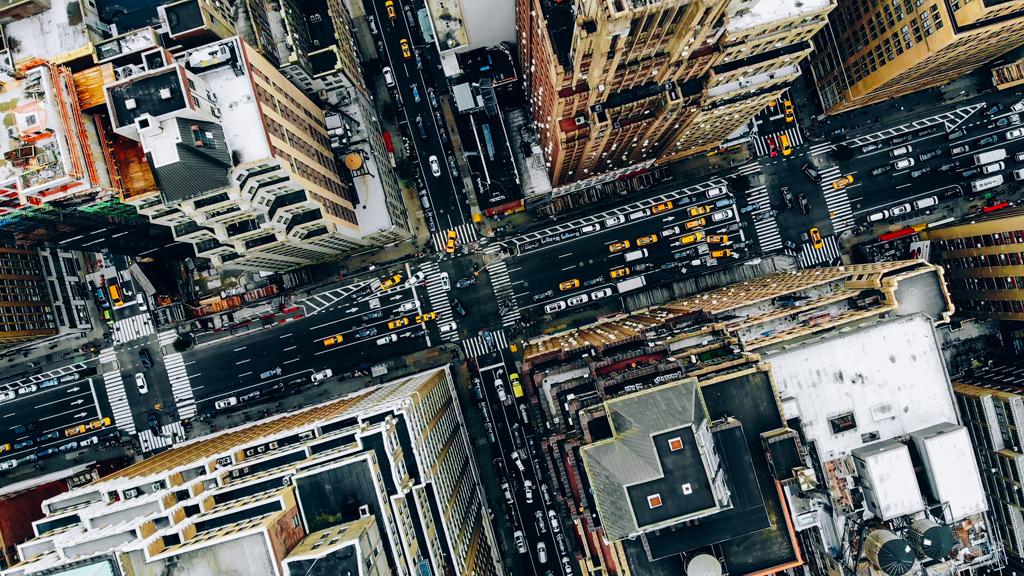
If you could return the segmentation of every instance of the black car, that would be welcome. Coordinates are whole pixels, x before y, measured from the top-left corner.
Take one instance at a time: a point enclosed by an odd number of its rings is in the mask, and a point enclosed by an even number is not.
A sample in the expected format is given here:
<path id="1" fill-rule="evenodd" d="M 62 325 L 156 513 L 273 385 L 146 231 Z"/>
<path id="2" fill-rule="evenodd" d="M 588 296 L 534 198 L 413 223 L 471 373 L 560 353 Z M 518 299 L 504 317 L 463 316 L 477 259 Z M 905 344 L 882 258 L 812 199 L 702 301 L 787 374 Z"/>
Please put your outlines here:
<path id="1" fill-rule="evenodd" d="M 966 129 L 960 128 L 956 130 L 947 134 L 947 140 L 951 141 L 962 137 L 966 135 Z"/>
<path id="2" fill-rule="evenodd" d="M 294 387 L 301 386 L 307 382 L 307 378 L 304 376 L 302 376 L 289 381 L 285 383 L 285 387 Z"/>
<path id="3" fill-rule="evenodd" d="M 910 174 L 911 178 L 916 178 L 925 174 L 929 173 L 932 169 L 929 167 L 924 167 L 917 170 L 912 171 Z"/>
<path id="4" fill-rule="evenodd" d="M 503 316 L 507 314 L 512 308 L 514 304 L 510 301 L 504 301 L 499 307 L 498 312 L 499 316 Z"/>
<path id="5" fill-rule="evenodd" d="M 457 298 L 453 298 L 451 301 L 451 305 L 458 314 L 462 316 L 466 316 L 467 312 Z"/>
<path id="6" fill-rule="evenodd" d="M 975 176 L 981 173 L 980 168 L 972 168 L 962 173 L 960 177 L 967 179 Z"/>
<path id="7" fill-rule="evenodd" d="M 1004 109 L 1004 104 L 995 104 L 995 105 L 986 110 L 985 114 L 989 116 L 993 116 Z"/>
<path id="8" fill-rule="evenodd" d="M 805 164 L 802 168 L 803 173 L 810 179 L 815 183 L 820 184 L 822 181 L 822 177 L 818 171 L 810 164 Z"/>
<path id="9" fill-rule="evenodd" d="M 788 187 L 782 187 L 781 190 L 787 208 L 793 208 L 795 201 L 794 196 Z"/>
<path id="10" fill-rule="evenodd" d="M 805 193 L 800 193 L 797 197 L 801 213 L 806 215 L 811 211 L 811 207 Z"/>
<path id="11" fill-rule="evenodd" d="M 145 348 L 140 348 L 138 352 L 140 358 L 143 365 L 147 369 L 152 367 L 153 365 L 150 355 Z"/>
<path id="12" fill-rule="evenodd" d="M 959 167 L 960 163 L 956 161 L 952 162 L 949 162 L 941 165 L 938 169 L 941 172 L 945 172 L 953 170 Z"/>
<path id="13" fill-rule="evenodd" d="M 984 146 L 998 142 L 998 135 L 993 134 L 985 138 L 976 141 L 976 146 Z"/>
<path id="14" fill-rule="evenodd" d="M 270 395 L 278 393 L 283 392 L 285 388 L 285 383 L 277 383 L 262 390 L 261 395 Z"/>
<path id="15" fill-rule="evenodd" d="M 605 278 L 602 276 L 600 276 L 583 282 L 583 286 L 586 287 L 603 284 L 605 282 Z"/>
<path id="16" fill-rule="evenodd" d="M 934 134 L 938 132 L 940 128 L 936 125 L 931 126 L 918 131 L 917 134 L 918 137 L 922 137 Z"/>
<path id="17" fill-rule="evenodd" d="M 359 332 L 353 336 L 357 339 L 361 339 L 375 336 L 377 333 L 377 328 L 369 328 Z"/>
<path id="18" fill-rule="evenodd" d="M 382 311 L 378 310 L 376 311 L 370 312 L 362 315 L 361 318 L 362 321 L 367 321 L 383 317 L 382 316 Z"/>
<path id="19" fill-rule="evenodd" d="M 37 437 L 36 441 L 41 443 L 47 440 L 53 439 L 60 438 L 60 433 L 56 431 L 52 431 Z"/>
<path id="20" fill-rule="evenodd" d="M 536 302 L 549 298 L 554 294 L 553 290 L 548 290 L 548 291 L 534 295 L 532 299 Z"/>
<path id="21" fill-rule="evenodd" d="M 540 243 L 536 241 L 528 242 L 523 244 L 518 247 L 520 252 L 526 252 L 534 249 L 538 247 Z"/>
<path id="22" fill-rule="evenodd" d="M 99 440 L 103 442 L 117 441 L 121 438 L 121 434 L 119 430 L 114 430 L 103 434 L 99 436 Z"/>
<path id="23" fill-rule="evenodd" d="M 35 429 L 37 425 L 34 423 L 28 423 L 22 425 L 16 426 L 13 431 L 15 435 L 23 434 L 24 433 Z"/>
<path id="24" fill-rule="evenodd" d="M 239 402 L 246 402 L 254 400 L 260 397 L 261 393 L 255 390 L 254 391 L 239 397 Z"/>
<path id="25" fill-rule="evenodd" d="M 155 413 L 151 413 L 148 417 L 147 421 L 149 426 L 153 430 L 155 434 L 159 435 L 162 430 L 162 425 L 160 421 L 159 416 Z M 255 393 L 258 395 L 258 392 Z"/>
<path id="26" fill-rule="evenodd" d="M 373 290 L 372 285 L 366 285 L 355 292 L 351 294 L 351 298 L 355 300 L 356 299 L 367 296 L 372 293 Z"/>
<path id="27" fill-rule="evenodd" d="M 919 154 L 919 160 L 923 162 L 930 159 L 935 157 L 941 154 L 942 150 L 938 148 L 931 151 Z"/>
<path id="28" fill-rule="evenodd" d="M 870 173 L 873 176 L 878 176 L 888 172 L 893 169 L 893 165 L 884 165 L 871 170 Z"/>
<path id="29" fill-rule="evenodd" d="M 654 269 L 654 264 L 648 263 L 641 263 L 633 266 L 632 269 L 633 272 L 642 272 L 649 271 Z"/>
<path id="30" fill-rule="evenodd" d="M 579 230 L 572 230 L 561 233 L 560 239 L 564 240 L 573 238 L 581 236 Z"/>
<path id="31" fill-rule="evenodd" d="M 464 288 L 476 284 L 477 280 L 476 275 L 472 275 L 459 279 L 454 287 L 458 288 Z"/>
<path id="32" fill-rule="evenodd" d="M 661 265 L 660 270 L 664 271 L 668 271 L 683 267 L 683 263 L 677 262 L 670 262 Z"/>
<path id="33" fill-rule="evenodd" d="M 910 133 L 906 133 L 901 135 L 890 138 L 889 143 L 894 146 L 900 144 L 913 140 L 914 135 Z"/>
<path id="34" fill-rule="evenodd" d="M 861 153 L 867 153 L 876 150 L 882 147 L 882 143 L 878 142 L 874 142 L 865 145 L 861 147 Z"/>

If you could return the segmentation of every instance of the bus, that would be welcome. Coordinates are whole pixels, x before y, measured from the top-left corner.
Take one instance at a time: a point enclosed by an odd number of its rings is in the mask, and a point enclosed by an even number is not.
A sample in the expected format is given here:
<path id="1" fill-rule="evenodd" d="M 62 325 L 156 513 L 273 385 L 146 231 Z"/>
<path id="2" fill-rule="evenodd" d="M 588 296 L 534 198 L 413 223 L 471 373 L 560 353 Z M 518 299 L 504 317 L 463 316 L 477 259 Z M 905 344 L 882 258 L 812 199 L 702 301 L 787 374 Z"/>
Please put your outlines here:
<path id="1" fill-rule="evenodd" d="M 117 284 L 111 284 L 108 289 L 111 299 L 111 301 L 115 307 L 122 306 L 124 303 L 121 297 L 121 292 Z"/>

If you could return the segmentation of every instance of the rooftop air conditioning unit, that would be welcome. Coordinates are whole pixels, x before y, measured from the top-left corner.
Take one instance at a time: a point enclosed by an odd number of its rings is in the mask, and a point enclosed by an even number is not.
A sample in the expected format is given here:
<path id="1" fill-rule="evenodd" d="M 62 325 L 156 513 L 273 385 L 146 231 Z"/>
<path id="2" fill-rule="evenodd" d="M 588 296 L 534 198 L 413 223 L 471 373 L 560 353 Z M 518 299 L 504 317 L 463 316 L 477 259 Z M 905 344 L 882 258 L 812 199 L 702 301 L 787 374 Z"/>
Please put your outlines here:
<path id="1" fill-rule="evenodd" d="M 127 110 L 132 110 L 136 109 L 137 105 L 136 101 L 133 97 L 129 99 L 125 100 L 125 106 Z"/>
<path id="2" fill-rule="evenodd" d="M 168 88 L 162 88 L 159 92 L 161 99 L 169 99 L 172 97 L 171 90 Z"/>
<path id="3" fill-rule="evenodd" d="M 577 126 L 581 126 L 587 123 L 586 117 L 582 116 L 578 116 L 576 117 L 575 118 L 575 125 Z"/>
<path id="4" fill-rule="evenodd" d="M 366 517 L 370 516 L 370 509 L 369 505 L 362 505 L 359 509 L 360 518 L 366 518 Z"/>
<path id="5" fill-rule="evenodd" d="M 134 65 L 127 65 L 119 68 L 115 68 L 114 73 L 116 80 L 123 80 L 142 73 L 144 70 L 142 67 Z"/>

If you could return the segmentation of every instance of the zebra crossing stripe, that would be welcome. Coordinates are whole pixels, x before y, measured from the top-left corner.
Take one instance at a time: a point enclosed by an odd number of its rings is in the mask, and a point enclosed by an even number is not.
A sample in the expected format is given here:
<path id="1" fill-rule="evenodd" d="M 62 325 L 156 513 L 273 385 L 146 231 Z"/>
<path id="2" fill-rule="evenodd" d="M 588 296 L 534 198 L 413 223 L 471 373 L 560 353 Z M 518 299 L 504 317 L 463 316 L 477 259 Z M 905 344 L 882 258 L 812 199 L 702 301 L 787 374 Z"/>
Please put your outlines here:
<path id="1" fill-rule="evenodd" d="M 421 264 L 421 270 L 423 271 L 428 282 L 428 297 L 431 307 L 438 317 L 437 324 L 442 325 L 452 321 L 453 315 L 451 307 L 446 293 L 440 284 L 440 270 L 438 264 L 432 260 Z M 453 331 L 441 335 L 441 339 L 449 342 L 458 339 L 457 332 Z"/>
<path id="2" fill-rule="evenodd" d="M 474 224 L 463 224 L 453 228 L 456 232 L 456 246 L 474 242 L 480 237 Z M 447 240 L 447 230 L 434 233 L 431 237 L 438 251 L 444 251 Z"/>
<path id="3" fill-rule="evenodd" d="M 809 268 L 823 263 L 827 264 L 840 256 L 835 234 L 822 238 L 824 246 L 820 249 L 815 249 L 812 242 L 808 242 L 803 245 L 803 250 L 798 259 L 803 268 Z"/>
<path id="4" fill-rule="evenodd" d="M 178 412 L 179 418 L 190 418 L 197 413 L 196 403 L 182 356 L 176 353 L 164 356 L 165 366 L 172 388 L 172 392 Z"/>
<path id="5" fill-rule="evenodd" d="M 140 445 L 143 453 L 150 452 L 162 448 L 173 445 L 173 438 L 178 437 L 185 440 L 185 432 L 181 422 L 173 422 L 162 427 L 163 434 L 159 435 L 153 434 L 152 430 L 147 428 L 139 434 Z"/>
<path id="6" fill-rule="evenodd" d="M 490 266 L 489 270 L 491 275 L 491 280 L 492 290 L 499 302 L 507 300 L 511 302 L 512 308 L 502 318 L 502 324 L 507 327 L 512 326 L 518 321 L 521 315 L 517 300 L 514 297 L 514 292 L 511 286 L 511 281 L 505 261 L 499 261 Z"/>
<path id="7" fill-rule="evenodd" d="M 131 408 L 128 402 L 124 385 L 120 371 L 112 371 L 103 373 L 104 386 L 106 391 L 108 402 L 112 411 L 111 416 L 115 426 L 124 431 L 129 435 L 135 434 L 136 430 L 133 419 Z"/>
<path id="8" fill-rule="evenodd" d="M 491 353 L 487 346 L 484 336 L 481 334 L 468 339 L 464 339 L 461 343 L 467 356 L 478 357 Z M 491 331 L 491 336 L 496 350 L 500 350 L 508 346 L 506 338 L 503 330 Z"/>

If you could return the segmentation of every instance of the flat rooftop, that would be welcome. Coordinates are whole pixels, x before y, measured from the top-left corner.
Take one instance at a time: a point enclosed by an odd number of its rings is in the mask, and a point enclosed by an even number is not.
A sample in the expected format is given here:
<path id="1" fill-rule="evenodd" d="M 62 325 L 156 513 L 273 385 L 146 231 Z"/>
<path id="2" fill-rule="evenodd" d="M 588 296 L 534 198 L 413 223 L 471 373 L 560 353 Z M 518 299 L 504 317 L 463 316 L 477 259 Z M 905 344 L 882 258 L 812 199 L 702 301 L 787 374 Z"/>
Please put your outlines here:
<path id="1" fill-rule="evenodd" d="M 732 32 L 740 31 L 783 20 L 791 19 L 800 15 L 814 13 L 827 9 L 830 5 L 834 5 L 834 0 L 803 0 L 797 3 L 790 0 L 760 0 L 752 6 L 743 6 L 749 9 L 741 14 L 730 14 L 727 29 Z"/>
<path id="2" fill-rule="evenodd" d="M 116 129 L 130 125 L 140 116 L 147 114 L 156 118 L 184 108 L 186 104 L 181 82 L 181 68 L 173 66 L 143 76 L 135 77 L 124 83 L 108 89 L 108 101 L 112 107 L 115 116 L 112 120 Z"/>
<path id="3" fill-rule="evenodd" d="M 806 437 L 815 442 L 823 460 L 831 460 L 872 441 L 900 436 L 942 422 L 957 422 L 951 389 L 931 322 L 926 316 L 916 315 L 891 321 L 856 328 L 840 336 L 825 336 L 805 341 L 783 350 L 768 351 L 764 358 L 770 362 L 780 397 L 794 397 L 799 414 L 786 414 L 787 418 L 800 417 Z M 842 416 L 852 414 L 853 423 Z"/>

